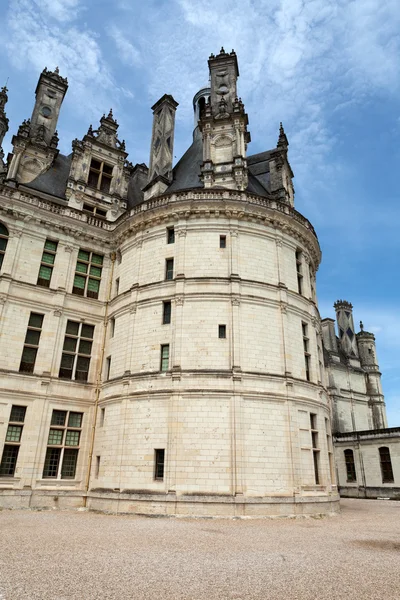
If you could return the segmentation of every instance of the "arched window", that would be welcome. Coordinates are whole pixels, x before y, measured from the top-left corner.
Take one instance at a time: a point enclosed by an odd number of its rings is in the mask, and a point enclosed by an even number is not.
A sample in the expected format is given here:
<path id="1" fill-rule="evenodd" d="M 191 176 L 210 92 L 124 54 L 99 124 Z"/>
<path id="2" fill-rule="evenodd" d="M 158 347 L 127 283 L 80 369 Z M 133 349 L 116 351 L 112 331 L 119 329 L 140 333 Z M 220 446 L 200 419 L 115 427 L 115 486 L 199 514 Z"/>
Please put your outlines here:
<path id="1" fill-rule="evenodd" d="M 382 475 L 382 483 L 389 483 L 394 482 L 393 472 L 390 454 L 390 451 L 388 447 L 380 447 L 379 449 L 380 459 L 380 463 Z"/>
<path id="2" fill-rule="evenodd" d="M 347 478 L 347 482 L 355 482 L 357 481 L 353 450 L 347 448 L 344 452 L 346 468 Z"/>
<path id="3" fill-rule="evenodd" d="M 6 227 L 1 223 L 0 224 L 0 269 L 1 269 L 3 261 L 4 256 L 6 249 L 8 241 L 9 233 Z"/>

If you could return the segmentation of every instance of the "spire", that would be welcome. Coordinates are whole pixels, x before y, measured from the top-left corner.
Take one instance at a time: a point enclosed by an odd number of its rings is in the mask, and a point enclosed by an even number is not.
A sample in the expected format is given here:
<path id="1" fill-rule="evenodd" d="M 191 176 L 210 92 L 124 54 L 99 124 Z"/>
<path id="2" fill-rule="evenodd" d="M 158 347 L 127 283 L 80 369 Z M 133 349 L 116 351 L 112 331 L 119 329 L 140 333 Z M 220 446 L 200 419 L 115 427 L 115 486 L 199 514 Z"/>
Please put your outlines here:
<path id="1" fill-rule="evenodd" d="M 283 148 L 281 149 L 287 150 L 289 143 L 283 127 L 282 122 L 280 122 L 279 135 L 277 146 L 279 148 Z"/>
<path id="2" fill-rule="evenodd" d="M 0 89 L 0 171 L 3 164 L 4 151 L 2 149 L 2 144 L 4 137 L 8 130 L 8 125 L 9 121 L 6 115 L 5 110 L 5 106 L 8 100 L 7 91 L 6 85 Z"/>

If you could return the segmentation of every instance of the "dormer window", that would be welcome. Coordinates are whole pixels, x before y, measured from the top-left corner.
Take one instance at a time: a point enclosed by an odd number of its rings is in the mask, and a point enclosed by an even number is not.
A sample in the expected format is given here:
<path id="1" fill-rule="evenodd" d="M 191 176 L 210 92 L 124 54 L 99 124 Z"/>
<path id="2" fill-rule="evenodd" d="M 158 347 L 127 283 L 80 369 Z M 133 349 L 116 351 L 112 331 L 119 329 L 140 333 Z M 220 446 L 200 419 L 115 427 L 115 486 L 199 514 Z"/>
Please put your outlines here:
<path id="1" fill-rule="evenodd" d="M 113 167 L 101 161 L 96 160 L 92 158 L 91 162 L 88 180 L 88 186 L 107 193 L 109 193 L 112 176 Z"/>
<path id="2" fill-rule="evenodd" d="M 83 212 L 89 215 L 94 216 L 97 218 L 101 219 L 105 219 L 107 214 L 107 211 L 94 206 L 89 205 L 85 203 L 84 202 L 83 208 Z"/>

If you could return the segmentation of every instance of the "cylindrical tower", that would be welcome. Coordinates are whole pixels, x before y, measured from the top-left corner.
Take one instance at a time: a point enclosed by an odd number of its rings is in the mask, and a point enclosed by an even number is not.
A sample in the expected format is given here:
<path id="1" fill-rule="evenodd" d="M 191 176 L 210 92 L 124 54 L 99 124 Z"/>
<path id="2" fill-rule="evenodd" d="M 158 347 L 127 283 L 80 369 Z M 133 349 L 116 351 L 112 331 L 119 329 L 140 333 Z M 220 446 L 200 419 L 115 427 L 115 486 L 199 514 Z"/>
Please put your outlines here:
<path id="1" fill-rule="evenodd" d="M 375 336 L 371 333 L 364 331 L 362 326 L 361 330 L 357 335 L 357 342 L 361 365 L 366 373 L 366 382 L 367 392 L 370 398 L 369 405 L 371 410 L 373 427 L 379 429 L 387 427 L 386 413 L 384 399 L 381 382 L 381 376 L 377 359 L 376 352 Z"/>

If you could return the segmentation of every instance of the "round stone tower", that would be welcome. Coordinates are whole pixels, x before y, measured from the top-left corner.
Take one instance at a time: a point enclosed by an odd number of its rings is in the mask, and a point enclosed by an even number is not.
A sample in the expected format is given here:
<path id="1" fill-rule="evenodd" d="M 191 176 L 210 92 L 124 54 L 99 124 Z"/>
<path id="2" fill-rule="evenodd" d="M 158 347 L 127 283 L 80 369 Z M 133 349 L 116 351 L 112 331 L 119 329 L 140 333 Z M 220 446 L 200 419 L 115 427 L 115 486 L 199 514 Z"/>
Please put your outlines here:
<path id="1" fill-rule="evenodd" d="M 114 278 L 118 283 L 109 306 L 109 332 L 104 354 L 107 359 L 107 372 L 100 398 L 88 506 L 96 509 L 159 514 L 238 516 L 294 515 L 330 513 L 338 509 L 338 496 L 332 464 L 329 403 L 319 356 L 321 351 L 321 325 L 314 292 L 314 278 L 321 256 L 316 234 L 310 222 L 292 207 L 291 169 L 287 157 L 288 142 L 260 154 L 247 157 L 247 116 L 235 90 L 238 73 L 236 54 L 223 51 L 210 58 L 211 90 L 204 90 L 195 98 L 201 141 L 194 142 L 172 171 L 172 180 L 163 179 L 164 190 L 160 194 L 160 177 L 147 183 L 145 200 L 138 202 L 116 230 L 116 260 Z M 208 95 L 200 111 L 198 101 Z M 160 116 L 155 114 L 161 132 Z"/>

